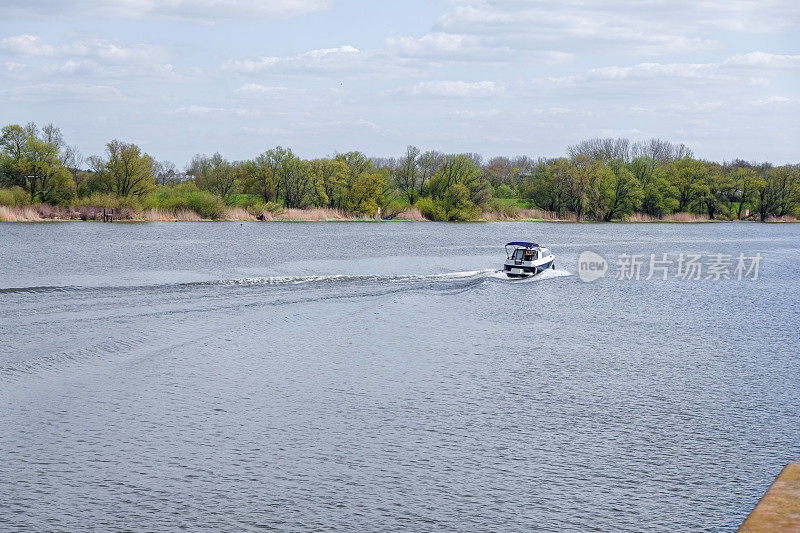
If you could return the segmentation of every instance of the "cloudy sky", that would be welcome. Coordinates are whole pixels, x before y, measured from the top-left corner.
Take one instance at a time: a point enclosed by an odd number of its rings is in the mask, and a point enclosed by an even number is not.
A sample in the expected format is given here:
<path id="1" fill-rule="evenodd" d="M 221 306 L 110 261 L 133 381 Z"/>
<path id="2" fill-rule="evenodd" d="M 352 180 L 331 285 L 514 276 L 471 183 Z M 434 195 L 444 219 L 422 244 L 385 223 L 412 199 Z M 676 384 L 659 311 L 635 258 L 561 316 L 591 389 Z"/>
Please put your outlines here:
<path id="1" fill-rule="evenodd" d="M 552 0 L 1 0 L 0 5 L 0 123 L 54 122 L 85 155 L 100 153 L 106 141 L 114 138 L 139 144 L 154 157 L 184 165 L 193 154 L 219 152 L 231 159 L 247 159 L 275 145 L 289 146 L 306 158 L 357 149 L 374 156 L 400 155 L 408 144 L 445 151 L 505 155 L 556 156 L 578 140 L 600 136 L 624 136 L 635 140 L 656 137 L 688 144 L 699 157 L 720 160 L 739 158 L 779 162 L 800 162 L 800 3 L 796 0 L 657 0 L 623 1 Z"/>

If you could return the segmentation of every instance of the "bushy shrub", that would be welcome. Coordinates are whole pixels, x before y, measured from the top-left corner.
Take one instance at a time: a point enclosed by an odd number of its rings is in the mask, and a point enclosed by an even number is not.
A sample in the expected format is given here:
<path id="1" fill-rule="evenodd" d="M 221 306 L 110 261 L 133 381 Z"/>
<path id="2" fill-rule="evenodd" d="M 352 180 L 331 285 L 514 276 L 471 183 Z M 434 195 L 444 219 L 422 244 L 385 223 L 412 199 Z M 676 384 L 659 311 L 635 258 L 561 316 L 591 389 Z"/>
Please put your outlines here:
<path id="1" fill-rule="evenodd" d="M 488 209 L 490 211 L 501 213 L 506 216 L 510 217 L 514 217 L 519 213 L 519 209 L 516 204 L 508 201 L 505 202 L 499 199 L 495 198 L 489 202 Z"/>
<path id="2" fill-rule="evenodd" d="M 505 184 L 501 184 L 495 189 L 494 193 L 494 197 L 498 198 L 502 198 L 506 199 L 513 198 L 516 196 L 515 192 L 512 188 Z"/>
<path id="3" fill-rule="evenodd" d="M 225 205 L 220 197 L 207 191 L 197 191 L 186 194 L 186 198 L 188 201 L 188 208 L 194 211 L 204 219 L 215 219 L 220 217 L 225 211 Z"/>
<path id="4" fill-rule="evenodd" d="M 447 221 L 447 214 L 442 202 L 441 201 L 437 201 L 430 197 L 424 197 L 419 199 L 415 205 L 426 219 L 434 221 Z"/>
<path id="5" fill-rule="evenodd" d="M 431 197 L 422 198 L 414 205 L 418 208 L 425 218 L 435 221 L 464 221 L 477 220 L 481 215 L 481 209 L 469 200 L 468 196 L 469 192 L 465 186 L 456 184 L 445 193 L 445 197 L 442 199 Z"/>
<path id="6" fill-rule="evenodd" d="M 28 205 L 32 204 L 30 195 L 22 187 L 16 186 L 9 189 L 0 189 L 0 205 L 11 207 Z"/>
<path id="7" fill-rule="evenodd" d="M 260 196 L 251 194 L 238 194 L 232 204 L 232 206 L 241 208 L 254 215 L 259 215 L 266 210 L 270 210 L 268 206 Z"/>
<path id="8" fill-rule="evenodd" d="M 158 187 L 155 193 L 147 199 L 146 208 L 172 211 L 191 210 L 198 214 L 201 218 L 208 219 L 220 218 L 224 213 L 226 206 L 221 198 L 208 191 L 200 190 L 192 183 L 186 183 L 175 186 L 168 186 Z"/>
<path id="9" fill-rule="evenodd" d="M 112 208 L 119 211 L 123 209 L 131 211 L 141 211 L 143 207 L 142 200 L 136 197 L 124 197 L 111 193 L 103 193 L 97 192 L 88 196 L 80 198 L 76 198 L 71 201 L 71 205 L 76 206 L 82 206 L 104 208 Z"/>

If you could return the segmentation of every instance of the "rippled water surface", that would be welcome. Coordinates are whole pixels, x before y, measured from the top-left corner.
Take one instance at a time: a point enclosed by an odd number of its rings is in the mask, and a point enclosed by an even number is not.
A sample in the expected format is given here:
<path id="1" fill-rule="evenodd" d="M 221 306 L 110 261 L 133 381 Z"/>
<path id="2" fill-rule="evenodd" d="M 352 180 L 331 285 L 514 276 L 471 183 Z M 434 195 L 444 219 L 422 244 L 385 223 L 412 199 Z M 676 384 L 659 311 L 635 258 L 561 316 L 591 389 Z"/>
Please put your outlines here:
<path id="1" fill-rule="evenodd" d="M 131 224 L 0 224 L 0 530 L 205 530 L 368 531 L 727 531 L 736 529 L 786 462 L 800 459 L 800 354 L 797 346 L 800 317 L 800 226 L 754 224 L 662 225 L 503 223 L 469 224 L 384 223 L 283 224 L 195 223 Z M 617 281 L 612 274 L 617 254 L 682 253 L 763 254 L 759 280 Z M 503 243 L 523 238 L 552 246 L 558 268 L 532 280 L 510 281 L 495 272 L 505 257 Z M 613 263 L 608 278 L 583 284 L 575 274 L 579 252 L 595 250 Z"/>

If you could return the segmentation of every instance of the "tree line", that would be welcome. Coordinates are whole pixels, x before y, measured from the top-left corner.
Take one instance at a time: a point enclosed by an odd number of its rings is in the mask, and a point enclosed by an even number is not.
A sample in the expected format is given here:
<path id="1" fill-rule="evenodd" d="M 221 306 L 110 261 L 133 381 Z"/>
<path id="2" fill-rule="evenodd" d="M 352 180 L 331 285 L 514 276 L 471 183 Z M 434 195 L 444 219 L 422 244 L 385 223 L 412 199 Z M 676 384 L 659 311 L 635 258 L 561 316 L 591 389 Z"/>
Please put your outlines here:
<path id="1" fill-rule="evenodd" d="M 219 154 L 195 156 L 185 168 L 188 180 L 179 183 L 177 168 L 173 162 L 155 160 L 136 145 L 115 140 L 108 142 L 104 154 L 84 158 L 77 148 L 66 143 L 60 130 L 51 124 L 41 128 L 32 124 L 3 126 L 0 136 L 0 204 L 44 203 L 69 205 L 108 202 L 110 198 L 143 206 L 193 209 L 212 219 L 227 204 L 253 209 L 328 207 L 356 214 L 375 214 L 380 207 L 387 218 L 415 206 L 428 219 L 446 221 L 478 219 L 483 211 L 501 211 L 511 214 L 521 208 L 534 208 L 588 220 L 624 220 L 638 212 L 657 219 L 678 212 L 702 214 L 714 219 L 797 217 L 800 206 L 800 165 L 776 165 L 739 160 L 720 163 L 697 159 L 686 146 L 656 139 L 636 143 L 625 139 L 590 139 L 568 147 L 566 156 L 557 158 L 497 157 L 486 160 L 476 153 L 448 154 L 409 146 L 403 156 L 392 158 L 369 157 L 358 151 L 339 153 L 327 158 L 303 159 L 287 148 L 274 147 L 246 161 L 229 161 Z"/>

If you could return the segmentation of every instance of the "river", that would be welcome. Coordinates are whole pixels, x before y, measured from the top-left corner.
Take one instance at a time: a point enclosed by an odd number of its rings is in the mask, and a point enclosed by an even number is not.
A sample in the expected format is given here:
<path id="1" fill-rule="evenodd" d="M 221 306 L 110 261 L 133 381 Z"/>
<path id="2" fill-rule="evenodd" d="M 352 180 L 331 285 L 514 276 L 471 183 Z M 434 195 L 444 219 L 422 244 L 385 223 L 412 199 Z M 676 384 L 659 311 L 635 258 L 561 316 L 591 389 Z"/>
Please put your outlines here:
<path id="1" fill-rule="evenodd" d="M 70 223 L 0 224 L 0 529 L 48 531 L 113 530 L 457 531 L 734 531 L 786 463 L 800 459 L 800 303 L 800 225 L 724 224 L 410 223 Z M 506 256 L 502 245 L 511 240 L 533 240 L 553 248 L 557 268 L 527 281 L 509 280 L 497 272 Z M 588 284 L 580 279 L 578 256 L 590 250 L 609 261 L 606 276 Z M 699 280 L 678 275 L 680 254 L 701 256 L 706 269 Z M 707 275 L 718 253 L 733 261 L 722 277 Z M 739 255 L 762 258 L 756 269 L 736 270 Z M 651 254 L 670 265 L 647 280 Z M 642 258 L 641 274 L 621 269 L 626 257 Z"/>

